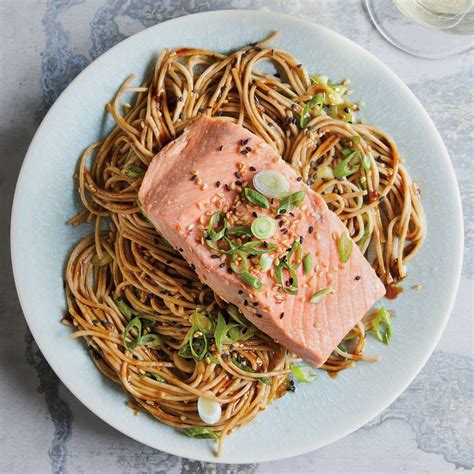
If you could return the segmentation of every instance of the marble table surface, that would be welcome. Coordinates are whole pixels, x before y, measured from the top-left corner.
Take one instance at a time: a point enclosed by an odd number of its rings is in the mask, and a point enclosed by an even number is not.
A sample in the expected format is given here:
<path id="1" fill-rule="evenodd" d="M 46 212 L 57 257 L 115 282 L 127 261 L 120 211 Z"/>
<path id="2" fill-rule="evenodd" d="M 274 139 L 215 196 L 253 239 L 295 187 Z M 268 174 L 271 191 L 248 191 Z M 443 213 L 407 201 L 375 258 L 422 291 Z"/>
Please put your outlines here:
<path id="1" fill-rule="evenodd" d="M 419 59 L 398 51 L 381 37 L 370 22 L 362 1 L 356 0 L 0 0 L 0 222 L 0 370 L 0 473 L 109 473 L 208 472 L 446 472 L 473 469 L 473 323 L 474 242 L 473 117 L 473 56 L 468 54 L 435 61 Z M 278 11 L 317 22 L 347 36 L 380 58 L 406 82 L 433 118 L 448 148 L 455 167 L 463 199 L 466 240 L 464 265 L 460 290 L 447 329 L 428 363 L 404 394 L 379 416 L 351 435 L 329 446 L 296 458 L 257 465 L 218 465 L 179 458 L 141 445 L 109 427 L 82 406 L 57 378 L 41 355 L 27 327 L 19 305 L 12 276 L 8 240 L 11 203 L 18 173 L 28 145 L 43 116 L 69 82 L 93 60 L 115 44 L 133 33 L 168 19 L 196 12 L 235 8 Z"/>

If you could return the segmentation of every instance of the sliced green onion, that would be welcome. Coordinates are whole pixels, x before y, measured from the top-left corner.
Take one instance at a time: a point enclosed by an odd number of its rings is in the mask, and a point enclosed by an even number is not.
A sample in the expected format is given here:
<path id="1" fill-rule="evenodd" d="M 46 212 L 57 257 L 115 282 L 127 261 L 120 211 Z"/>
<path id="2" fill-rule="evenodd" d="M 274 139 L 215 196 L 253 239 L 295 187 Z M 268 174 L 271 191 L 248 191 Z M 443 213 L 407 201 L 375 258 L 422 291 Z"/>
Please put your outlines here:
<path id="1" fill-rule="evenodd" d="M 216 243 L 212 241 L 212 239 L 208 236 L 209 237 L 204 239 L 207 246 L 216 251 L 217 252 L 227 255 L 231 255 L 236 254 L 239 248 L 238 245 L 235 244 L 226 237 L 220 240 L 223 240 L 228 244 L 229 248 L 227 250 L 219 247 Z"/>
<path id="2" fill-rule="evenodd" d="M 140 343 L 141 339 L 142 324 L 140 318 L 136 317 L 130 321 L 125 328 L 123 338 L 124 345 L 127 349 L 131 351 L 135 349 Z M 127 338 L 132 329 L 136 329 L 138 335 L 129 342 Z"/>
<path id="3" fill-rule="evenodd" d="M 359 144 L 361 140 L 361 137 L 357 135 L 354 136 L 346 137 L 345 137 L 340 140 L 340 143 L 344 146 L 353 146 L 351 145 Z"/>
<path id="4" fill-rule="evenodd" d="M 322 166 L 317 167 L 317 178 L 320 179 L 329 180 L 334 178 L 334 176 L 333 169 L 329 166 L 324 165 Z"/>
<path id="5" fill-rule="evenodd" d="M 340 236 L 338 242 L 338 252 L 339 258 L 342 263 L 346 263 L 349 259 L 352 252 L 352 250 L 353 246 L 352 241 L 348 236 L 346 232 L 343 232 Z"/>
<path id="6" fill-rule="evenodd" d="M 158 335 L 153 333 L 149 333 L 142 336 L 140 341 L 140 345 L 141 345 L 148 348 L 156 349 L 162 347 L 163 343 L 163 339 Z"/>
<path id="7" fill-rule="evenodd" d="M 293 267 L 292 267 L 285 262 L 280 262 L 280 264 L 275 267 L 275 276 L 278 284 L 279 284 L 283 291 L 289 294 L 296 295 L 298 292 L 298 282 L 296 273 Z M 287 270 L 293 283 L 288 286 L 283 283 L 282 275 L 284 270 Z"/>
<path id="8" fill-rule="evenodd" d="M 268 209 L 269 209 L 270 205 L 269 201 L 268 200 L 264 195 L 257 191 L 253 189 L 247 187 L 245 188 L 244 189 L 244 195 L 248 202 L 253 205 L 261 208 Z"/>
<path id="9" fill-rule="evenodd" d="M 237 307 L 233 305 L 229 305 L 226 309 L 228 314 L 234 321 L 243 326 L 249 325 L 248 324 L 248 323 L 245 319 L 241 319 L 241 314 L 237 308 Z"/>
<path id="10" fill-rule="evenodd" d="M 293 193 L 286 197 L 281 201 L 276 214 L 278 215 L 283 213 L 292 211 L 296 207 L 300 206 L 304 199 L 305 195 L 305 191 L 298 191 Z"/>
<path id="11" fill-rule="evenodd" d="M 287 262 L 290 267 L 294 269 L 298 269 L 300 264 L 301 264 L 302 258 L 302 248 L 301 244 L 297 241 L 293 243 L 291 248 L 287 255 Z M 295 256 L 294 262 L 293 260 L 293 256 Z"/>
<path id="12" fill-rule="evenodd" d="M 94 255 L 94 256 L 91 261 L 94 266 L 98 267 L 102 267 L 112 262 L 113 258 L 106 251 L 101 259 L 100 257 L 99 259 L 98 255 Z"/>
<path id="13" fill-rule="evenodd" d="M 218 312 L 216 325 L 214 333 L 215 342 L 217 349 L 219 353 L 222 352 L 222 348 L 224 333 L 225 335 L 226 326 L 226 322 L 221 312 Z"/>
<path id="14" fill-rule="evenodd" d="M 321 93 L 316 93 L 311 100 L 307 102 L 301 114 L 300 119 L 300 127 L 304 129 L 312 117 L 308 117 L 312 108 L 316 106 L 319 108 L 315 116 L 319 116 L 320 113 L 324 104 L 324 95 Z"/>
<path id="15" fill-rule="evenodd" d="M 256 238 L 263 239 L 267 239 L 272 236 L 276 232 L 277 226 L 275 221 L 273 218 L 266 216 L 258 217 L 252 222 L 251 229 L 252 233 Z"/>
<path id="16" fill-rule="evenodd" d="M 390 317 L 390 313 L 382 306 L 377 312 L 376 316 L 373 322 L 373 326 L 374 332 L 377 338 L 378 339 L 385 344 L 387 344 L 391 341 L 392 335 L 392 325 Z"/>
<path id="17" fill-rule="evenodd" d="M 262 286 L 262 282 L 258 278 L 251 274 L 247 272 L 244 272 L 239 275 L 241 280 L 253 288 L 259 290 Z"/>
<path id="18" fill-rule="evenodd" d="M 277 248 L 275 244 L 272 244 L 260 241 L 249 241 L 239 247 L 239 251 L 245 252 L 251 255 L 260 255 L 274 250 Z"/>
<path id="19" fill-rule="evenodd" d="M 224 214 L 220 211 L 213 213 L 210 219 L 208 227 L 208 235 L 214 243 L 215 242 L 223 238 L 226 232 L 227 224 Z M 215 227 L 221 225 L 221 229 L 218 231 L 215 230 Z"/>
<path id="20" fill-rule="evenodd" d="M 256 373 L 256 371 L 251 367 L 244 364 L 233 358 L 232 357 L 231 361 L 233 364 L 242 370 L 246 372 L 252 373 Z M 267 377 L 260 377 L 256 380 L 258 380 L 267 385 L 271 386 L 271 382 L 269 378 Z"/>
<path id="21" fill-rule="evenodd" d="M 252 236 L 252 232 L 250 227 L 248 226 L 236 226 L 226 230 L 228 231 L 225 233 L 228 235 L 237 235 Z"/>
<path id="22" fill-rule="evenodd" d="M 133 316 L 133 312 L 132 308 L 127 305 L 118 295 L 114 294 L 113 295 L 113 300 L 116 305 L 121 313 L 128 319 L 129 319 Z"/>
<path id="23" fill-rule="evenodd" d="M 304 274 L 308 274 L 311 270 L 312 266 L 312 258 L 311 253 L 308 253 L 304 256 L 303 261 L 303 272 Z"/>
<path id="24" fill-rule="evenodd" d="M 122 170 L 126 175 L 132 178 L 136 179 L 140 177 L 145 173 L 144 169 L 138 166 L 133 165 L 129 165 Z"/>
<path id="25" fill-rule="evenodd" d="M 200 311 L 196 310 L 190 317 L 190 321 L 193 327 L 202 333 L 209 336 L 213 331 L 213 323 L 211 319 Z"/>
<path id="26" fill-rule="evenodd" d="M 360 163 L 356 163 L 353 167 L 350 166 L 351 162 L 358 156 L 358 151 L 355 151 L 350 154 L 343 160 L 336 165 L 334 169 L 334 176 L 339 178 L 344 177 L 350 176 L 358 171 L 360 167 Z"/>
<path id="27" fill-rule="evenodd" d="M 369 227 L 367 222 L 365 225 L 363 236 L 356 242 L 358 244 L 356 245 L 362 246 L 365 242 L 367 239 L 369 235 Z"/>
<path id="28" fill-rule="evenodd" d="M 157 381 L 163 383 L 167 383 L 166 379 L 163 377 L 161 375 L 149 372 L 146 372 L 146 376 L 150 378 L 154 378 Z"/>
<path id="29" fill-rule="evenodd" d="M 267 253 L 261 255 L 259 260 L 259 264 L 263 272 L 264 272 L 268 271 L 271 267 L 273 263 L 273 257 L 271 256 Z"/>
<path id="30" fill-rule="evenodd" d="M 343 148 L 341 152 L 344 158 L 346 158 L 353 153 L 356 151 L 351 148 L 345 147 L 347 148 Z"/>
<path id="31" fill-rule="evenodd" d="M 245 253 L 240 251 L 233 255 L 232 256 L 230 266 L 234 273 L 239 274 L 243 272 L 247 272 L 249 267 L 248 259 Z"/>
<path id="32" fill-rule="evenodd" d="M 362 165 L 365 171 L 368 172 L 370 171 L 371 167 L 371 163 L 370 159 L 368 155 L 364 155 L 363 159 L 362 160 Z"/>
<path id="33" fill-rule="evenodd" d="M 269 198 L 278 198 L 285 194 L 289 191 L 290 187 L 289 183 L 285 177 L 280 173 L 276 171 L 270 170 L 263 170 L 254 175 L 253 182 L 255 189 L 261 193 L 265 196 Z"/>
<path id="34" fill-rule="evenodd" d="M 245 341 L 252 337 L 255 333 L 256 329 L 252 326 L 246 326 L 242 327 L 237 324 L 231 324 L 227 326 L 225 338 L 225 343 L 230 344 L 241 341 Z"/>
<path id="35" fill-rule="evenodd" d="M 214 355 L 210 353 L 208 353 L 208 356 L 211 362 L 212 363 L 218 365 L 219 363 L 219 359 Z"/>
<path id="36" fill-rule="evenodd" d="M 317 377 L 317 373 L 312 367 L 307 364 L 299 364 L 291 363 L 291 371 L 298 381 L 298 382 L 307 383 L 314 381 Z"/>
<path id="37" fill-rule="evenodd" d="M 187 436 L 196 439 L 209 439 L 218 440 L 218 436 L 215 432 L 210 429 L 206 427 L 194 427 L 190 428 L 182 429 L 182 432 Z"/>
<path id="38" fill-rule="evenodd" d="M 311 297 L 310 301 L 312 304 L 316 304 L 320 302 L 325 296 L 331 293 L 332 289 L 331 287 L 326 287 L 324 288 L 319 290 Z"/>
<path id="39" fill-rule="evenodd" d="M 204 333 L 202 333 L 202 337 L 194 338 L 195 333 L 199 331 L 197 328 L 191 328 L 189 336 L 189 344 L 190 352 L 195 361 L 199 361 L 203 360 L 206 356 L 207 352 L 207 339 Z"/>

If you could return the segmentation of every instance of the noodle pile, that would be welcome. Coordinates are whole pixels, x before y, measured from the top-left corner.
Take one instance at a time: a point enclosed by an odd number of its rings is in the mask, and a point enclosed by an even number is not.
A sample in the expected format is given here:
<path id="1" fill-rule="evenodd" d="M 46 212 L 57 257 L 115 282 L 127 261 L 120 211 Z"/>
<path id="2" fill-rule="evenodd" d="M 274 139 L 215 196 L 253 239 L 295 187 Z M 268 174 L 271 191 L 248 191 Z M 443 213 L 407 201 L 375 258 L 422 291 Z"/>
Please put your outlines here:
<path id="1" fill-rule="evenodd" d="M 357 108 L 356 104 L 345 103 L 316 114 L 311 113 L 303 127 L 301 121 L 305 106 L 317 91 L 317 87 L 306 71 L 288 52 L 265 46 L 271 38 L 228 55 L 197 49 L 164 50 L 157 60 L 152 76 L 140 87 L 131 86 L 132 77 L 124 83 L 107 109 L 117 125 L 103 141 L 91 145 L 81 158 L 77 176 L 84 210 L 70 220 L 70 224 L 93 223 L 95 232 L 76 245 L 69 258 L 66 271 L 66 289 L 68 314 L 63 321 L 77 328 L 74 337 L 84 337 L 98 368 L 108 377 L 119 384 L 133 400 L 133 407 L 148 412 L 162 422 L 182 430 L 205 426 L 197 412 L 197 398 L 204 395 L 222 405 L 222 419 L 210 428 L 219 437 L 219 450 L 224 436 L 250 421 L 275 398 L 295 388 L 288 375 L 293 355 L 258 330 L 247 340 L 227 345 L 225 351 L 199 361 L 181 357 L 177 352 L 187 344 L 191 326 L 190 318 L 197 309 L 211 314 L 219 309 L 225 313 L 226 305 L 206 285 L 202 284 L 183 258 L 155 230 L 142 214 L 137 203 L 137 195 L 144 172 L 156 153 L 201 114 L 221 117 L 244 126 L 271 144 L 314 190 L 321 193 L 331 209 L 338 215 L 386 285 L 392 284 L 406 277 L 406 264 L 421 246 L 425 232 L 424 216 L 417 189 L 403 167 L 394 141 L 382 131 L 362 123 L 348 123 L 347 119 Z M 351 331 L 322 368 L 333 374 L 354 364 L 355 360 L 374 360 L 363 355 L 365 332 L 371 328 L 373 316 L 369 315 Z M 128 351 L 124 345 L 124 331 L 132 315 L 142 315 L 143 334 L 159 334 L 162 344 L 155 348 L 142 345 Z M 370 163 L 369 171 L 361 166 L 346 178 L 334 177 L 332 170 L 343 158 L 344 143 L 351 143 Z M 279 73 L 269 75 L 256 67 L 263 61 L 273 63 Z M 122 103 L 124 95 L 134 94 L 133 104 Z M 245 360 L 251 371 L 232 361 Z"/>

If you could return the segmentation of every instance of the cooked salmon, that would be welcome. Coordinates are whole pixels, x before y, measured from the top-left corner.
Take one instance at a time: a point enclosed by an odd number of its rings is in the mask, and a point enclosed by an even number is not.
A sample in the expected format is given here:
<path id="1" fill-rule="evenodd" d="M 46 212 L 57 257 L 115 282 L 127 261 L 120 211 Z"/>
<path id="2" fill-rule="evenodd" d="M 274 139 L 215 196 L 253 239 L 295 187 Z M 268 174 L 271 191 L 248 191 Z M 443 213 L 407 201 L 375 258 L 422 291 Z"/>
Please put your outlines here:
<path id="1" fill-rule="evenodd" d="M 139 194 L 142 209 L 157 229 L 184 257 L 195 269 L 200 279 L 225 301 L 234 304 L 259 329 L 315 367 L 322 365 L 342 339 L 380 297 L 385 294 L 385 288 L 355 243 L 351 240 L 343 223 L 327 206 L 322 197 L 306 185 L 292 168 L 279 157 L 275 150 L 262 139 L 244 128 L 223 119 L 214 119 L 202 116 L 155 156 L 144 177 Z M 230 241 L 234 249 L 246 242 L 236 234 L 230 239 L 210 240 L 209 229 L 211 217 L 218 212 L 226 218 L 227 229 L 238 226 L 248 228 L 256 217 L 269 216 L 277 222 L 276 232 L 267 239 L 256 244 L 257 251 L 270 254 L 271 267 L 263 271 L 259 255 L 236 253 L 230 256 Z M 292 208 L 277 211 L 282 199 L 268 199 L 268 209 L 245 198 L 245 188 L 251 188 L 254 175 L 262 170 L 273 170 L 285 177 L 290 187 L 288 194 L 302 191 L 305 197 Z M 244 262 L 247 267 L 245 273 L 251 279 L 243 277 Z M 255 237 L 247 237 L 254 243 Z M 232 258 L 237 267 L 231 265 Z"/>

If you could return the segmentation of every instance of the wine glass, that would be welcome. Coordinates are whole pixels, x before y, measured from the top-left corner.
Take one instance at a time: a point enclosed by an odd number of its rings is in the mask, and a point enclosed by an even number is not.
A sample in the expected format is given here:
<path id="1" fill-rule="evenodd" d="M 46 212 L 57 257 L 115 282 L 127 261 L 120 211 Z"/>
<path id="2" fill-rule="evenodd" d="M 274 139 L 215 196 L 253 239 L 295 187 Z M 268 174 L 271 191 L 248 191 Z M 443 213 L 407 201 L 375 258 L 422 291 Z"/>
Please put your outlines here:
<path id="1" fill-rule="evenodd" d="M 412 55 L 424 58 L 435 59 L 443 58 L 468 51 L 474 47 L 474 0 L 365 0 L 368 12 L 375 26 L 385 39 L 398 48 Z"/>

